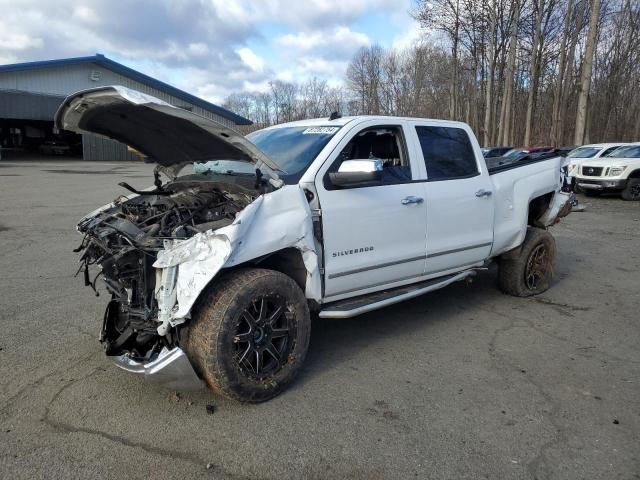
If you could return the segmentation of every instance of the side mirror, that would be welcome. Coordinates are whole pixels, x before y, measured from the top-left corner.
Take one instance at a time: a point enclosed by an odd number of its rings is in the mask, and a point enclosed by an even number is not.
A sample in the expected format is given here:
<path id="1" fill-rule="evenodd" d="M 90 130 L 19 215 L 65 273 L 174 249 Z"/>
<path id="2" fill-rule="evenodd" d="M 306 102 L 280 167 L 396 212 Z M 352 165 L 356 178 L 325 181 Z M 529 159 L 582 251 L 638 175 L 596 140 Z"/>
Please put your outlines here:
<path id="1" fill-rule="evenodd" d="M 383 166 L 382 161 L 378 159 L 361 159 L 357 160 L 347 160 L 342 163 L 337 172 L 328 173 L 332 185 L 339 187 L 373 186 L 381 183 Z"/>

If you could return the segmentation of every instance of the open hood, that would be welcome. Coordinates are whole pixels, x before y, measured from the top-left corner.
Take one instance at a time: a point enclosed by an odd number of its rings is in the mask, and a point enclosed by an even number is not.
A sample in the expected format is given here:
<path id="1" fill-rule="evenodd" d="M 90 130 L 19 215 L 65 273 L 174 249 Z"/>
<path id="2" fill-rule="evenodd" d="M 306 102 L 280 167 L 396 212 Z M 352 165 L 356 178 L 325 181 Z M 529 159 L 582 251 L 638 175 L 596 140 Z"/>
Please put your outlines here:
<path id="1" fill-rule="evenodd" d="M 81 91 L 68 96 L 55 114 L 56 128 L 75 132 L 97 134 L 123 143 L 135 149 L 147 157 L 145 161 L 176 169 L 185 164 L 213 160 L 235 160 L 251 162 L 278 186 L 282 184 L 277 175 L 278 166 L 252 143 L 239 133 L 220 123 L 167 103 L 152 96 L 121 86 L 109 86 Z"/>

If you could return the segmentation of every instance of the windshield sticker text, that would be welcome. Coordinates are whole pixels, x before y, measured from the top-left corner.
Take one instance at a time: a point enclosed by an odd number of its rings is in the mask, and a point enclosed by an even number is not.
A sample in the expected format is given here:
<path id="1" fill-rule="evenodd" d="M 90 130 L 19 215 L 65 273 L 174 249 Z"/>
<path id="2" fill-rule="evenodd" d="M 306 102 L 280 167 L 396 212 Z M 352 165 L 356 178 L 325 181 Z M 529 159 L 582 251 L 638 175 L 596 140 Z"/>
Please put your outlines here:
<path id="1" fill-rule="evenodd" d="M 306 129 L 301 133 L 304 134 L 333 134 L 339 130 L 339 127 L 311 127 Z"/>

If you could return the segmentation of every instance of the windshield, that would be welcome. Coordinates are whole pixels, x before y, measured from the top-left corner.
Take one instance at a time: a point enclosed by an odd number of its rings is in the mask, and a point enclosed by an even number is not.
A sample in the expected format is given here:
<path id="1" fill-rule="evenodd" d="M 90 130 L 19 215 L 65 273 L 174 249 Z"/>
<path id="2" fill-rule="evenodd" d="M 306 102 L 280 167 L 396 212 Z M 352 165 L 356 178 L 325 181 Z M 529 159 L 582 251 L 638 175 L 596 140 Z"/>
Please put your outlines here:
<path id="1" fill-rule="evenodd" d="M 581 147 L 572 151 L 568 154 L 568 158 L 591 158 L 595 156 L 601 149 L 596 147 Z"/>
<path id="2" fill-rule="evenodd" d="M 635 146 L 631 146 L 623 147 L 619 148 L 610 154 L 609 153 L 608 157 L 613 158 L 640 158 L 640 145 Z"/>
<path id="3" fill-rule="evenodd" d="M 253 143 L 273 161 L 278 165 L 280 177 L 287 183 L 296 183 L 304 172 L 339 129 L 339 126 L 330 126 L 302 127 L 284 127 L 260 130 L 247 135 L 247 139 Z"/>

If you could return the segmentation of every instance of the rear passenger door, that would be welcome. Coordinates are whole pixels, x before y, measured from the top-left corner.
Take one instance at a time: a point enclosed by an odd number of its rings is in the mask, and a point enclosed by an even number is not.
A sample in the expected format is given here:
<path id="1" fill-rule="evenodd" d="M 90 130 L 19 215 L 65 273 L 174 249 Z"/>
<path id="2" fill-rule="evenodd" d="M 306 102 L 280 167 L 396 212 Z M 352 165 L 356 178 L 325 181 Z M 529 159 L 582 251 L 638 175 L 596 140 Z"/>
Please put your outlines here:
<path id="1" fill-rule="evenodd" d="M 478 146 L 468 126 L 461 124 L 430 122 L 414 122 L 413 128 L 426 169 L 427 179 L 425 185 L 425 202 L 427 211 L 426 274 L 445 273 L 481 262 L 489 256 L 493 241 L 494 210 L 493 185 L 487 171 Z"/>

